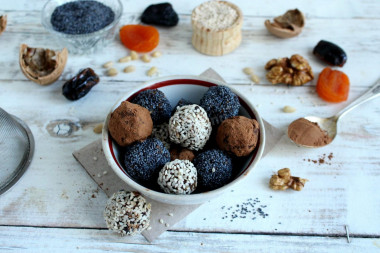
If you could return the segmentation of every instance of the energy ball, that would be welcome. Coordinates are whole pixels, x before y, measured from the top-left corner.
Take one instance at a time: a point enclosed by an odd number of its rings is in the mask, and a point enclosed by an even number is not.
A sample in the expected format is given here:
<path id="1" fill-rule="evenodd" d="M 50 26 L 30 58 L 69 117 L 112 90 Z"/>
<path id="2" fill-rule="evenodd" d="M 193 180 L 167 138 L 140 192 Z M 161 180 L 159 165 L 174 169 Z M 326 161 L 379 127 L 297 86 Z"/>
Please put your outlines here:
<path id="1" fill-rule="evenodd" d="M 191 150 L 199 150 L 203 148 L 210 136 L 212 128 L 210 121 L 204 109 L 198 105 L 186 105 L 178 108 L 174 115 L 170 118 L 169 125 L 169 132 L 170 140 L 175 143 L 187 148 Z"/>
<path id="2" fill-rule="evenodd" d="M 181 107 L 187 105 L 191 105 L 195 103 L 193 103 L 188 100 L 184 98 L 181 98 L 178 102 L 176 106 L 173 109 L 172 114 L 174 114 L 178 107 Z"/>
<path id="3" fill-rule="evenodd" d="M 193 151 L 190 150 L 186 148 L 176 147 L 174 147 L 170 149 L 171 162 L 172 161 L 177 159 L 182 160 L 188 160 L 191 162 L 192 162 L 195 156 Z"/>
<path id="4" fill-rule="evenodd" d="M 200 105 L 204 108 L 213 126 L 216 126 L 226 119 L 235 116 L 237 116 L 239 111 L 240 105 L 237 95 L 232 92 L 228 87 L 224 86 L 212 86 L 208 90 L 203 96 L 200 101 Z"/>
<path id="5" fill-rule="evenodd" d="M 114 193 L 108 201 L 104 211 L 104 216 L 106 224 L 109 229 L 119 233 L 121 236 L 128 235 L 133 235 L 141 233 L 145 229 L 149 226 L 151 208 L 151 204 L 147 203 L 144 197 L 143 197 L 137 192 L 129 192 L 122 190 L 121 191 Z"/>
<path id="6" fill-rule="evenodd" d="M 162 142 L 155 138 L 150 138 L 142 142 L 138 142 L 134 144 L 127 147 L 125 151 L 124 162 L 126 172 L 134 179 L 145 186 L 149 186 L 149 183 L 155 182 L 158 176 L 158 173 L 165 164 L 170 161 L 170 155 L 169 151 L 165 148 Z"/>
<path id="7" fill-rule="evenodd" d="M 134 98 L 132 102 L 144 107 L 150 111 L 151 115 L 154 125 L 157 125 L 168 121 L 171 115 L 172 108 L 169 101 L 163 92 L 157 89 L 150 90 L 146 90 L 141 92 Z"/>
<path id="8" fill-rule="evenodd" d="M 243 116 L 237 116 L 224 120 L 218 128 L 216 136 L 216 140 L 218 147 L 222 150 L 226 151 L 235 155 L 239 157 L 249 155 L 255 148 L 257 144 L 259 136 L 259 125 L 256 120 L 247 118 Z"/>
<path id="9" fill-rule="evenodd" d="M 152 133 L 153 125 L 152 119 L 148 110 L 142 106 L 131 103 L 127 101 L 123 101 L 111 114 L 109 121 L 108 126 L 109 131 L 112 137 L 120 146 L 124 147 L 129 145 L 137 141 L 145 140 Z"/>
<path id="10" fill-rule="evenodd" d="M 204 190 L 213 190 L 222 187 L 230 181 L 232 174 L 232 159 L 226 154 L 222 151 L 217 149 L 208 150 L 203 152 L 196 156 L 193 163 L 197 169 L 198 175 L 198 182 L 199 188 L 202 188 Z"/>
<path id="11" fill-rule="evenodd" d="M 159 139 L 169 151 L 170 147 L 170 141 L 169 134 L 168 123 L 162 123 L 162 124 L 154 126 L 153 129 L 152 133 L 152 137 Z"/>
<path id="12" fill-rule="evenodd" d="M 182 160 L 176 159 L 176 160 L 166 163 L 159 173 L 158 181 L 157 181 L 162 190 L 166 193 L 171 194 L 183 195 L 192 193 L 197 187 L 197 170 L 191 162 L 187 160 Z"/>

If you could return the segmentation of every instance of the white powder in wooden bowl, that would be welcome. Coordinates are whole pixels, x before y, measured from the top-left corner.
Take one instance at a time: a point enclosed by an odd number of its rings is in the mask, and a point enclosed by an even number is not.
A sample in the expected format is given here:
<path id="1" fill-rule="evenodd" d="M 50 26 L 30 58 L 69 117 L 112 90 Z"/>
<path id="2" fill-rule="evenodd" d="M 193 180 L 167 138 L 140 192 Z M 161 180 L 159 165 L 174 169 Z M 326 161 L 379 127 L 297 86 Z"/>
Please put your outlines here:
<path id="1" fill-rule="evenodd" d="M 192 16 L 193 20 L 199 23 L 205 28 L 216 31 L 225 29 L 231 27 L 236 21 L 238 17 L 238 14 L 236 10 L 225 2 L 221 1 L 209 1 L 202 4 L 195 8 Z"/>

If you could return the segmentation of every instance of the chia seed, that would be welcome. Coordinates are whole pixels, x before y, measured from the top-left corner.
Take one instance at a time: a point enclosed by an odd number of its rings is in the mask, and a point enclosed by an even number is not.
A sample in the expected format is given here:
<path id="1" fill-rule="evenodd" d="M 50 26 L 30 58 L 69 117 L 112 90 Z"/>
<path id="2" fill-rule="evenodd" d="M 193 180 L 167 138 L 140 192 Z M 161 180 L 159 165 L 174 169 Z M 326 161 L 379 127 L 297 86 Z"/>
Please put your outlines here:
<path id="1" fill-rule="evenodd" d="M 66 3 L 55 8 L 52 14 L 51 19 L 51 23 L 54 30 L 67 34 L 86 34 L 98 31 L 105 27 L 113 22 L 115 18 L 115 14 L 111 8 L 99 2 L 90 0 L 88 1 L 75 1 Z"/>

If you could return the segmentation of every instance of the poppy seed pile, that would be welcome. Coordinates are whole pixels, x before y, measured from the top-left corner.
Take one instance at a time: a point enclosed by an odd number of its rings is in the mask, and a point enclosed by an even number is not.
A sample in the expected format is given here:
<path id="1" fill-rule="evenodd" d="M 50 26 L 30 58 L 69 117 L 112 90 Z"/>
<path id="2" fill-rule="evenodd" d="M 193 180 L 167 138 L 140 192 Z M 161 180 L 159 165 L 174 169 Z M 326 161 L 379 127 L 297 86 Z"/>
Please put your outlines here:
<path id="1" fill-rule="evenodd" d="M 135 103 L 148 110 L 154 123 L 154 127 L 147 139 L 137 141 L 125 147 L 121 147 L 120 154 L 124 159 L 123 170 L 138 183 L 152 190 L 164 192 L 168 194 L 191 194 L 214 190 L 227 184 L 233 180 L 233 175 L 238 175 L 240 171 L 233 171 L 239 168 L 241 157 L 237 158 L 233 153 L 228 153 L 211 144 L 215 142 L 212 132 L 218 129 L 213 129 L 210 119 L 210 115 L 219 118 L 229 118 L 237 115 L 240 107 L 239 99 L 227 86 L 216 86 L 208 89 L 200 100 L 201 104 L 195 104 L 183 97 L 177 102 L 173 116 L 170 102 L 163 92 L 157 89 L 145 90 L 141 92 L 133 99 L 131 104 Z M 192 155 L 177 155 L 171 162 L 170 153 L 177 154 L 180 150 L 185 150 Z M 132 122 L 126 121 L 126 125 Z"/>
<path id="2" fill-rule="evenodd" d="M 97 1 L 92 1 L 75 1 L 66 3 L 56 7 L 51 16 L 50 21 L 54 30 L 60 32 L 67 34 L 86 34 L 98 31 L 105 27 L 113 22 L 115 18 L 115 14 L 111 8 Z"/>

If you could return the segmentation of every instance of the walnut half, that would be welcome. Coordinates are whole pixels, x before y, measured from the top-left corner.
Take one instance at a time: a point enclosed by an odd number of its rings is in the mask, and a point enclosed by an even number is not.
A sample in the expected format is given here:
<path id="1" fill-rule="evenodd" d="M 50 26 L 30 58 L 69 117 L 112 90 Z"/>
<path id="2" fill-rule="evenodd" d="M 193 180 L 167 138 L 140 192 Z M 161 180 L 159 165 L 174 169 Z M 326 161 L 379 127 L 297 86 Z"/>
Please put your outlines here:
<path id="1" fill-rule="evenodd" d="M 273 23 L 270 22 L 270 20 L 266 20 L 264 24 L 269 32 L 270 32 L 274 35 L 281 38 L 290 38 L 296 36 L 301 33 L 305 23 L 305 18 L 302 12 L 297 9 L 293 9 L 295 10 L 289 10 L 284 14 L 275 18 Z"/>
<path id="2" fill-rule="evenodd" d="M 271 189 L 276 190 L 285 190 L 289 188 L 290 188 L 297 191 L 301 191 L 308 180 L 299 177 L 295 177 L 291 176 L 289 168 L 286 168 L 279 170 L 277 175 L 273 175 L 270 180 L 269 185 Z"/>
<path id="3" fill-rule="evenodd" d="M 306 59 L 296 53 L 295 55 L 292 55 L 290 59 L 286 57 L 277 59 L 273 59 L 267 62 L 265 69 L 269 71 L 266 75 L 267 79 L 273 84 L 282 83 L 295 86 L 300 86 L 314 79 L 314 75 L 310 65 Z"/>
<path id="4" fill-rule="evenodd" d="M 20 67 L 25 76 L 29 79 L 41 85 L 46 85 L 50 84 L 54 82 L 59 78 L 63 71 L 67 61 L 68 53 L 67 49 L 65 48 L 61 51 L 54 51 L 49 49 L 37 48 L 33 48 L 29 47 L 25 44 L 22 44 L 20 48 L 19 57 L 19 61 Z"/>

